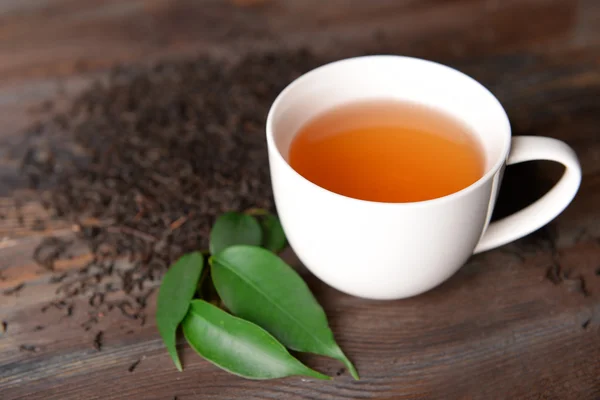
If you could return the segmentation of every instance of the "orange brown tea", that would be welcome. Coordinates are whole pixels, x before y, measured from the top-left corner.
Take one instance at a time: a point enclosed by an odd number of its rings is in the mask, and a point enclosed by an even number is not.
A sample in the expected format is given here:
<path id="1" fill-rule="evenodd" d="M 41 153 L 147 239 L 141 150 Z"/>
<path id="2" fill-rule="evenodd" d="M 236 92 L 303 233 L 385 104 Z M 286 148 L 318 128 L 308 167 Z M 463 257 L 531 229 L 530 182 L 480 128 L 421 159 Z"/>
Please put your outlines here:
<path id="1" fill-rule="evenodd" d="M 481 178 L 484 172 L 484 157 L 476 137 L 459 121 L 437 110 L 420 105 L 392 100 L 375 100 L 345 104 L 317 116 L 302 127 L 293 140 L 289 152 L 289 164 L 300 174 L 310 181 L 333 192 L 353 198 L 382 202 L 416 202 L 442 197 L 461 190 Z"/>

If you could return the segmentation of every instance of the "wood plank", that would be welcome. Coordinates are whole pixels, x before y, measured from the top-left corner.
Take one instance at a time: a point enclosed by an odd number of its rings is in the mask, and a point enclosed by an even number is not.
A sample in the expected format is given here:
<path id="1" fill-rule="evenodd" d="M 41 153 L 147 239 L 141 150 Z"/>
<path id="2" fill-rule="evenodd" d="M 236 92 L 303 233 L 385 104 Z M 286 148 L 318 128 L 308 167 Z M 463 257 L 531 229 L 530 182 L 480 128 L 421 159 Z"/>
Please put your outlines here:
<path id="1" fill-rule="evenodd" d="M 3 367 L 0 384 L 9 398 L 62 399 L 85 397 L 94 398 L 167 398 L 172 395 L 208 398 L 241 396 L 241 388 L 249 388 L 257 393 L 256 398 L 284 398 L 290 396 L 309 398 L 427 398 L 444 392 L 450 399 L 473 394 L 473 382 L 485 383 L 474 398 L 484 398 L 500 393 L 506 396 L 523 398 L 531 394 L 530 388 L 544 386 L 554 396 L 562 398 L 591 398 L 598 393 L 597 378 L 600 365 L 597 358 L 590 357 L 581 363 L 583 354 L 596 354 L 599 350 L 597 338 L 598 295 L 600 286 L 593 278 L 594 262 L 600 258 L 600 248 L 593 242 L 583 241 L 561 251 L 561 261 L 567 269 L 572 261 L 580 272 L 590 277 L 590 289 L 596 299 L 586 298 L 544 279 L 547 267 L 552 261 L 547 253 L 538 250 L 527 252 L 522 262 L 509 253 L 498 251 L 477 256 L 452 279 L 436 290 L 410 300 L 376 304 L 342 295 L 326 287 L 304 271 L 304 275 L 326 309 L 342 345 L 356 362 L 363 378 L 358 384 L 345 374 L 332 383 L 308 382 L 293 378 L 274 382 L 260 383 L 238 381 L 195 356 L 188 348 L 184 348 L 186 371 L 181 375 L 172 367 L 152 324 L 142 328 L 119 326 L 122 322 L 107 315 L 104 350 L 98 353 L 91 346 L 95 332 L 83 334 L 77 324 L 84 315 L 77 314 L 76 319 L 66 319 L 59 327 L 51 320 L 26 318 L 38 310 L 23 311 L 20 316 L 11 320 L 9 341 L 0 346 Z M 334 376 L 340 365 L 312 357 L 305 360 L 311 365 Z M 16 350 L 21 342 L 41 347 L 39 353 L 22 355 Z M 48 330 L 33 332 L 34 324 L 49 323 Z M 133 373 L 126 372 L 131 363 L 145 357 Z M 22 297 L 31 289 L 40 294 L 40 288 L 25 288 Z M 122 334 L 127 329 L 135 329 L 135 335 Z M 592 321 L 585 330 L 581 326 L 591 317 Z M 582 254 L 590 263 L 581 266 Z"/>
<path id="2" fill-rule="evenodd" d="M 3 82 L 51 76 L 67 76 L 109 66 L 116 62 L 132 61 L 171 54 L 189 53 L 200 49 L 218 51 L 225 45 L 236 50 L 272 43 L 310 43 L 314 45 L 331 45 L 332 41 L 356 42 L 371 38 L 374 33 L 394 35 L 406 53 L 417 54 L 434 50 L 439 53 L 492 54 L 500 51 L 550 43 L 567 43 L 577 21 L 577 2 L 569 0 L 515 0 L 497 1 L 461 0 L 430 0 L 425 2 L 409 0 L 380 0 L 367 2 L 360 0 L 339 0 L 325 3 L 318 0 L 272 0 L 259 7 L 241 7 L 227 0 L 184 0 L 176 1 L 158 0 L 100 1 L 52 0 L 37 6 L 30 0 L 19 6 L 12 2 L 0 10 L 0 77 Z M 593 25 L 580 35 L 593 40 L 600 29 Z M 533 13 L 536 17 L 534 23 L 529 18 Z"/>
<path id="3" fill-rule="evenodd" d="M 364 378 L 356 384 L 345 373 L 332 383 L 308 383 L 294 378 L 277 382 L 232 384 L 232 378 L 197 357 L 182 343 L 187 370 L 181 375 L 172 368 L 151 321 L 143 328 L 110 312 L 96 329 L 104 329 L 106 346 L 101 353 L 93 349 L 92 343 L 97 330 L 82 333 L 80 325 L 87 317 L 83 304 L 76 304 L 74 316 L 57 323 L 47 315 L 40 314 L 40 308 L 53 298 L 56 285 L 46 284 L 48 277 L 29 278 L 33 263 L 16 256 L 6 273 L 8 281 L 15 284 L 22 276 L 29 284 L 16 296 L 5 296 L 1 310 L 9 322 L 10 336 L 0 346 L 2 370 L 0 385 L 11 398 L 119 398 L 123 396 L 157 398 L 172 396 L 213 398 L 241 395 L 241 388 L 252 388 L 258 398 L 280 398 L 290 396 L 301 398 L 428 398 L 442 392 L 452 399 L 473 395 L 473 382 L 485 382 L 475 397 L 485 398 L 501 392 L 508 397 L 526 398 L 531 395 L 530 388 L 544 386 L 552 396 L 563 398 L 576 394 L 578 398 L 593 398 L 598 392 L 597 378 L 600 368 L 596 357 L 581 363 L 582 354 L 598 354 L 597 328 L 600 305 L 600 279 L 594 275 L 600 259 L 598 209 L 600 183 L 595 157 L 598 153 L 598 137 L 589 135 L 591 119 L 583 118 L 578 126 L 584 131 L 572 132 L 573 121 L 558 119 L 543 111 L 544 103 L 541 98 L 562 100 L 565 92 L 598 91 L 600 86 L 595 78 L 575 87 L 569 60 L 558 64 L 547 79 L 543 62 L 551 64 L 557 60 L 551 57 L 525 68 L 513 58 L 515 75 L 520 70 L 520 81 L 535 81 L 539 85 L 519 97 L 517 92 L 506 91 L 506 101 L 513 105 L 530 106 L 529 133 L 545 134 L 542 128 L 554 124 L 553 135 L 568 140 L 580 148 L 586 179 L 574 204 L 552 224 L 562 268 L 585 277 L 587 298 L 565 284 L 555 285 L 545 278 L 549 266 L 556 261 L 548 250 L 549 242 L 542 232 L 495 251 L 477 256 L 452 279 L 441 287 L 422 296 L 399 302 L 370 302 L 342 295 L 322 284 L 304 270 L 303 274 L 326 309 L 342 345 L 356 362 Z M 536 168 L 529 168 L 518 184 L 525 185 L 527 179 L 539 178 L 532 188 L 547 185 L 548 175 Z M 306 361 L 316 368 L 335 376 L 341 366 L 310 356 Z M 565 104 L 572 118 L 589 113 L 586 102 L 579 102 L 579 108 Z M 40 352 L 31 354 L 17 351 L 22 344 L 38 346 Z M 146 356 L 133 373 L 126 372 L 130 364 Z M 515 196 L 509 196 L 501 202 L 511 208 Z M 492 64 L 482 63 L 477 67 L 488 72 Z M 38 324 L 48 325 L 47 330 L 33 331 Z M 498 63 L 504 71 L 509 63 Z M 596 151 L 586 153 L 585 146 Z"/>

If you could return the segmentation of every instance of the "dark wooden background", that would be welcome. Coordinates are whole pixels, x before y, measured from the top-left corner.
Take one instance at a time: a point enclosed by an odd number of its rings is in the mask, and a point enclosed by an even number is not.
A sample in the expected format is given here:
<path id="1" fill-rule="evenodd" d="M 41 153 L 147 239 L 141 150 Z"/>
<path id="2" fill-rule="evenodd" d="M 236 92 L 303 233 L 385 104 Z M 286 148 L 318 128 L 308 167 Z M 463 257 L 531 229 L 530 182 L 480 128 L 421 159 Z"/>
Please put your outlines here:
<path id="1" fill-rule="evenodd" d="M 3 0 L 0 4 L 0 215 L 0 318 L 9 328 L 0 335 L 0 399 L 292 399 L 600 399 L 600 2 L 594 0 L 256 0 Z M 233 55 L 262 49 L 305 45 L 320 53 L 344 46 L 357 52 L 375 43 L 382 51 L 431 58 L 460 68 L 491 88 L 507 108 L 515 134 L 548 135 L 568 142 L 579 154 L 584 174 L 581 189 L 573 204 L 547 227 L 514 243 L 475 257 L 444 285 L 416 298 L 390 302 L 366 301 L 341 294 L 301 271 L 327 312 L 341 346 L 358 368 L 362 379 L 356 382 L 334 362 L 316 357 L 301 358 L 311 366 L 336 377 L 330 383 L 291 378 L 272 381 L 246 381 L 218 370 L 181 343 L 186 371 L 176 372 L 150 319 L 145 326 L 109 314 L 100 322 L 105 331 L 103 351 L 93 349 L 94 331 L 84 332 L 79 326 L 87 316 L 76 308 L 72 318 L 61 318 L 62 310 L 40 311 L 41 307 L 54 299 L 56 286 L 32 261 L 32 249 L 45 235 L 71 236 L 69 223 L 57 220 L 41 232 L 31 227 L 45 212 L 19 172 L 19 150 L 28 144 L 22 130 L 43 116 L 45 100 L 71 97 L 117 62 L 147 62 L 162 57 L 183 57 L 201 52 Z M 539 163 L 509 167 L 496 216 L 502 216 L 531 201 L 559 177 L 555 166 Z M 59 270 L 78 268 L 91 257 L 83 251 L 73 259 L 56 265 Z M 37 352 L 19 351 L 22 345 L 34 346 Z M 152 315 L 156 298 L 149 298 Z M 15 201 L 23 202 L 19 213 Z M 24 282 L 22 290 L 10 292 Z"/>

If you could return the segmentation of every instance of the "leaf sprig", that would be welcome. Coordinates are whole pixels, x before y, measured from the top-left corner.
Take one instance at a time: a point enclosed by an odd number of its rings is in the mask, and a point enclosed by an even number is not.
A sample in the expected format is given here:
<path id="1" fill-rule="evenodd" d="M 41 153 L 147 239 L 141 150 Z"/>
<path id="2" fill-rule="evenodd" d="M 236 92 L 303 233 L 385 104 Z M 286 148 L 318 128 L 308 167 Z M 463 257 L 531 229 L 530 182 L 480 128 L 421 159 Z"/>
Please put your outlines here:
<path id="1" fill-rule="evenodd" d="M 248 379 L 270 379 L 298 375 L 321 379 L 332 379 L 308 367 L 290 354 L 287 349 L 331 357 L 343 363 L 355 379 L 359 379 L 357 370 L 336 343 L 324 311 L 300 276 L 276 254 L 286 247 L 285 234 L 278 218 L 264 210 L 253 209 L 245 213 L 229 212 L 217 218 L 210 233 L 208 262 L 211 269 L 204 270 L 205 260 L 203 252 L 194 252 L 183 256 L 173 264 L 164 277 L 159 291 L 156 318 L 158 330 L 175 365 L 179 370 L 183 370 L 175 345 L 176 330 L 181 326 L 186 340 L 198 354 L 221 369 Z M 214 304 L 223 306 L 229 313 Z"/>

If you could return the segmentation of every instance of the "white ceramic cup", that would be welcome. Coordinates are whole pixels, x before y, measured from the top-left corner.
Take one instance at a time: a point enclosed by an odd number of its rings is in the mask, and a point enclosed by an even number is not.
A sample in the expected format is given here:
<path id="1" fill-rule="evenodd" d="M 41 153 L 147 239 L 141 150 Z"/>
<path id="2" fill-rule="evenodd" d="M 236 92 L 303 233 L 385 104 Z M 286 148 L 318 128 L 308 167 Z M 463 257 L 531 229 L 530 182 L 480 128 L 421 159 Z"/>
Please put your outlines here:
<path id="1" fill-rule="evenodd" d="M 433 62 L 409 57 L 379 55 L 346 59 L 322 66 L 298 78 L 282 91 L 273 104 L 268 116 L 266 130 L 271 177 L 276 207 L 289 243 L 302 263 L 321 280 L 340 291 L 356 296 L 374 299 L 398 299 L 417 295 L 435 287 L 453 275 L 473 254 L 503 245 L 537 230 L 560 214 L 575 196 L 581 182 L 581 170 L 576 154 L 567 144 L 551 138 L 524 136 L 511 138 L 511 128 L 505 111 L 493 94 L 472 78 L 452 68 Z M 355 101 L 370 99 L 394 99 L 419 103 L 448 113 L 468 126 L 479 138 L 485 157 L 485 173 L 478 181 L 458 192 L 437 199 L 407 203 L 383 203 L 356 199 L 337 194 L 312 183 L 296 172 L 287 161 L 291 141 L 301 126 L 317 115 L 333 107 Z M 567 167 L 559 182 L 537 202 L 514 214 L 494 223 L 489 224 L 505 166 L 531 160 L 552 160 Z"/>

